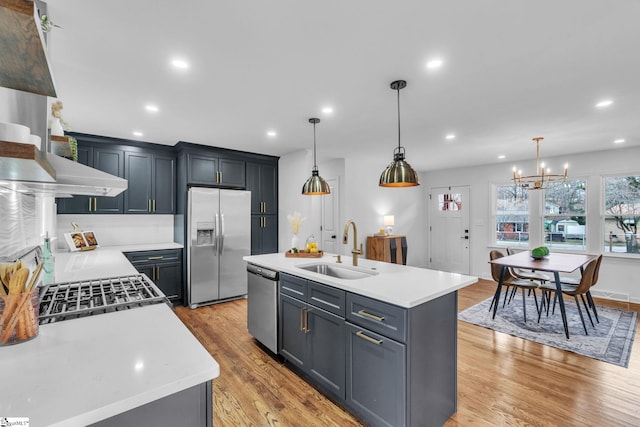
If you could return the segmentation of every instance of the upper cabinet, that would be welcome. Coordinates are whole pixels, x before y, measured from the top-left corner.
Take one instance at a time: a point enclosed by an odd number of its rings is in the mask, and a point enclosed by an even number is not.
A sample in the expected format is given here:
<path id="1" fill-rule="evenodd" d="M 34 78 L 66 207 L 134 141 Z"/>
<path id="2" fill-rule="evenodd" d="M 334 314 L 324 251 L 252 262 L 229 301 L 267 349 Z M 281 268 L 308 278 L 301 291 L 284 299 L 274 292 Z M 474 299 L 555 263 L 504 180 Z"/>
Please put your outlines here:
<path id="1" fill-rule="evenodd" d="M 235 188 L 245 188 L 245 162 L 240 160 L 236 160 L 193 153 L 188 153 L 188 183 L 191 184 Z"/>
<path id="2" fill-rule="evenodd" d="M 124 208 L 124 213 L 163 214 L 173 214 L 175 210 L 175 185 L 176 164 L 174 156 L 147 150 L 131 152 L 125 152 L 125 177 L 128 181 L 128 189 L 125 193 Z"/>
<path id="3" fill-rule="evenodd" d="M 0 46 L 2 46 L 2 59 L 0 63 L 0 86 L 52 97 L 57 96 L 51 68 L 47 57 L 44 36 L 40 26 L 40 21 L 36 7 L 36 2 L 15 0 L 0 0 Z"/>
<path id="4" fill-rule="evenodd" d="M 247 162 L 246 167 L 246 189 L 252 191 L 251 202 L 251 214 L 277 214 L 277 190 L 278 186 L 277 177 L 277 162 L 270 163 L 259 163 Z"/>
<path id="5" fill-rule="evenodd" d="M 57 202 L 59 214 L 88 214 L 93 213 L 126 214 L 174 214 L 176 205 L 176 160 L 172 147 L 159 148 L 155 144 L 151 144 L 82 134 L 74 134 L 78 142 L 78 162 L 128 180 L 128 189 L 115 197 L 74 196 L 73 198 L 58 198 Z"/>

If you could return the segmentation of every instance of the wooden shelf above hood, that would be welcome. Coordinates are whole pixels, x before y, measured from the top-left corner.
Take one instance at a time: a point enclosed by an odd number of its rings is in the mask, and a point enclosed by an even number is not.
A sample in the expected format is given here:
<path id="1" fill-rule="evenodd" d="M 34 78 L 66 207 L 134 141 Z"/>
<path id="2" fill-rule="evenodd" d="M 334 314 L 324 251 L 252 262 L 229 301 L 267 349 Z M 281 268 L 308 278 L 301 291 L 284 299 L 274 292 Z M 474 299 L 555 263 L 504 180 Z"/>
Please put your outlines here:
<path id="1" fill-rule="evenodd" d="M 53 97 L 57 96 L 54 82 L 49 62 L 46 53 L 46 47 L 36 7 L 33 1 L 27 0 L 0 0 L 0 45 L 2 49 L 2 57 L 0 61 L 0 86 Z"/>
<path id="2" fill-rule="evenodd" d="M 28 144 L 0 141 L 0 180 L 21 181 L 50 182 L 56 182 L 56 174 L 55 170 L 46 157 L 35 145 Z"/>

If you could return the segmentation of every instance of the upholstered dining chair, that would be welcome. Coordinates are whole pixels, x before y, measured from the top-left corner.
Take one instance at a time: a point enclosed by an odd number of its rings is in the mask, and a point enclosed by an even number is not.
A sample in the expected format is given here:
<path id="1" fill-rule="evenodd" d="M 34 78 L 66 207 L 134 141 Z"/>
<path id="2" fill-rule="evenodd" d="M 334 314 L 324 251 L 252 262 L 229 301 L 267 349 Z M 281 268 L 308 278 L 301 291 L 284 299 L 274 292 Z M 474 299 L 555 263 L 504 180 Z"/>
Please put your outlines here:
<path id="1" fill-rule="evenodd" d="M 573 276 L 562 276 L 561 274 L 560 278 L 561 284 L 565 285 L 568 287 L 572 286 L 576 287 L 580 284 L 581 278 Z M 599 271 L 603 256 L 601 253 L 597 258 L 597 262 L 595 268 L 593 276 L 593 281 L 591 287 L 595 286 L 598 280 L 599 276 Z M 592 310 L 596 319 L 596 322 L 599 323 L 599 320 L 596 307 L 589 289 L 586 294 L 586 296 L 589 306 Z M 555 307 L 555 299 L 554 301 L 554 309 Z"/>
<path id="2" fill-rule="evenodd" d="M 562 293 L 573 297 L 576 303 L 585 333 L 585 335 L 588 335 L 586 324 L 579 302 L 578 297 L 581 299 L 590 321 L 591 325 L 595 328 L 585 297 L 595 282 L 593 278 L 597 279 L 597 275 L 596 270 L 599 265 L 600 258 L 590 261 L 584 269 L 579 283 L 577 286 L 573 285 L 562 284 Z M 540 287 L 544 294 L 546 292 L 550 293 L 553 292 L 557 294 L 557 287 L 552 283 L 542 284 Z M 557 295 L 554 296 L 554 312 L 555 310 L 555 300 Z M 595 310 L 595 303 L 592 308 Z M 540 316 L 542 310 L 540 310 L 539 315 Z M 543 298 L 543 305 L 544 303 L 544 296 Z"/>
<path id="3" fill-rule="evenodd" d="M 504 270 L 503 282 L 503 286 L 506 286 L 505 291 L 505 303 L 507 298 L 508 288 L 513 287 L 517 293 L 517 289 L 522 289 L 523 312 L 525 323 L 526 321 L 526 301 L 525 299 L 527 291 L 532 290 L 537 312 L 539 313 L 540 309 L 535 290 L 540 286 L 540 282 L 532 280 L 515 278 L 511 273 L 509 268 Z M 493 280 L 499 283 L 500 277 L 501 265 L 491 263 L 491 271 Z M 504 255 L 501 251 L 495 250 L 490 251 L 490 261 L 504 257 Z M 494 304 L 499 304 L 494 295 L 490 309 Z M 503 301 L 503 308 L 505 304 Z"/>

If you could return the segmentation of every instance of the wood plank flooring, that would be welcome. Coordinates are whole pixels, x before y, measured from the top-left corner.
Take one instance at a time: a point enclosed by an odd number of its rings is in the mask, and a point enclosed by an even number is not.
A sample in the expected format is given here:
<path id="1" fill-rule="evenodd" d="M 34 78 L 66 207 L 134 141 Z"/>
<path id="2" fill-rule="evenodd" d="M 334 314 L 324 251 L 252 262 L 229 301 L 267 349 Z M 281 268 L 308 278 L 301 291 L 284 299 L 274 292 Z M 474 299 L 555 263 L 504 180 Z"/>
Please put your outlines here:
<path id="1" fill-rule="evenodd" d="M 627 369 L 458 321 L 458 412 L 447 421 L 446 426 L 640 426 L 640 344 L 635 344 Z M 194 309 L 176 307 L 176 313 L 219 363 L 222 372 L 214 382 L 214 426 L 359 426 L 363 424 L 310 386 L 253 340 L 246 330 L 246 299 Z M 459 291 L 459 310 L 463 310 L 491 296 L 495 289 L 494 282 L 482 280 L 478 283 Z M 640 312 L 640 305 L 597 299 L 595 303 Z"/>

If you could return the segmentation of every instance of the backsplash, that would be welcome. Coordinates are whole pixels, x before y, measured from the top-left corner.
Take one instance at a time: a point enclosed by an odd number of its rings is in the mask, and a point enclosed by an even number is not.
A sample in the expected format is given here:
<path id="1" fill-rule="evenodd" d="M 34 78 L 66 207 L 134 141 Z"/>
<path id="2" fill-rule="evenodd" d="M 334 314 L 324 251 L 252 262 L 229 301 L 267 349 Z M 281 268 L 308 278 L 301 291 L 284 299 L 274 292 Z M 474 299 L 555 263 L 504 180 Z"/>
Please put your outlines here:
<path id="1" fill-rule="evenodd" d="M 28 247 L 36 246 L 41 243 L 41 227 L 38 220 L 36 197 L 33 195 L 29 195 L 13 191 L 0 191 L 0 257 L 11 256 Z"/>
<path id="2" fill-rule="evenodd" d="M 70 222 L 75 222 L 82 230 L 94 232 L 100 246 L 107 246 L 128 245 L 142 243 L 165 243 L 174 241 L 174 234 L 173 230 L 174 222 L 173 215 L 100 215 L 96 214 L 80 215 L 61 214 L 57 216 L 58 238 L 58 248 L 67 248 L 63 236 L 73 228 Z"/>

